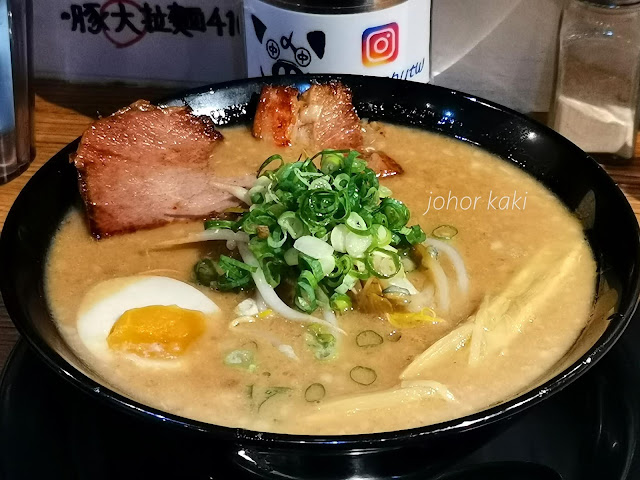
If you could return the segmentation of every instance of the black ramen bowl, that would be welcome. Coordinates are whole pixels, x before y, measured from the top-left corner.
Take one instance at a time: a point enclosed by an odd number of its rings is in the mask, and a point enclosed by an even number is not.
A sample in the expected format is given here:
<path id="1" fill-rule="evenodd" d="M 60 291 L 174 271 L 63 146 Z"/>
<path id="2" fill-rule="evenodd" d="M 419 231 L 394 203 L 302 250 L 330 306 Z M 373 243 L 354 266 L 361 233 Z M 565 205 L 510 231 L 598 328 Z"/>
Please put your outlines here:
<path id="1" fill-rule="evenodd" d="M 161 102 L 165 105 L 189 105 L 197 115 L 208 115 L 220 126 L 248 124 L 252 121 L 259 92 L 264 83 L 293 85 L 303 90 L 313 81 L 324 82 L 337 77 L 353 90 L 354 102 L 360 117 L 423 129 L 472 143 L 523 169 L 550 189 L 571 210 L 578 209 L 587 226 L 586 233 L 598 262 L 600 273 L 619 292 L 618 312 L 607 318 L 593 319 L 574 346 L 548 375 L 517 397 L 473 415 L 443 423 L 408 430 L 362 435 L 320 437 L 263 433 L 208 424 L 173 415 L 136 402 L 102 385 L 65 344 L 53 321 L 44 291 L 43 279 L 46 256 L 53 235 L 70 207 L 79 201 L 75 169 L 68 161 L 78 142 L 63 149 L 34 175 L 17 199 L 8 216 L 0 241 L 0 286 L 8 312 L 22 336 L 60 376 L 90 396 L 113 407 L 114 411 L 135 416 L 153 430 L 183 444 L 191 443 L 202 471 L 210 471 L 211 478 L 229 478 L 218 474 L 228 466 L 268 478 L 425 478 L 448 462 L 479 445 L 514 416 L 550 397 L 590 369 L 616 343 L 635 311 L 640 290 L 639 273 L 640 245 L 637 221 L 624 195 L 600 166 L 576 146 L 543 125 L 506 108 L 463 93 L 429 85 L 372 77 L 316 75 L 247 80 L 200 88 Z"/>

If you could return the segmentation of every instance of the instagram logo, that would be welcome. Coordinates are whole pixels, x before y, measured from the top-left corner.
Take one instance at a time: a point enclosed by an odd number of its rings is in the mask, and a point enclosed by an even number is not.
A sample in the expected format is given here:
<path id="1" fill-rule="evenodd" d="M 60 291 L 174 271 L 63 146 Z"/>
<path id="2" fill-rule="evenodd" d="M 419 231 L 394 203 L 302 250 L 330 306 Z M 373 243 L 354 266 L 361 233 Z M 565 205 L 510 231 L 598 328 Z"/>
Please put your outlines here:
<path id="1" fill-rule="evenodd" d="M 382 65 L 392 62 L 397 58 L 399 50 L 398 40 L 399 38 L 399 28 L 396 22 L 366 29 L 363 33 L 362 38 L 362 63 L 367 67 Z"/>

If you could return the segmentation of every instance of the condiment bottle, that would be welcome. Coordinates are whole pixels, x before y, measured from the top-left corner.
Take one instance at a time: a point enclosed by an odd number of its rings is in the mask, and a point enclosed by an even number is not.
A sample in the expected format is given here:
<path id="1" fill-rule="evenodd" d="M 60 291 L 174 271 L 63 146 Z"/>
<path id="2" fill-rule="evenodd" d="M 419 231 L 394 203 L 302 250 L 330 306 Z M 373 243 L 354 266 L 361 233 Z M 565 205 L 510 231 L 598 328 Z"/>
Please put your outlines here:
<path id="1" fill-rule="evenodd" d="M 31 0 L 0 0 L 0 185 L 16 177 L 26 169 L 34 157 L 35 151 L 33 145 L 33 108 L 34 96 L 30 80 L 31 74 L 30 37 L 32 4 Z"/>
<path id="2" fill-rule="evenodd" d="M 389 77 L 428 83 L 430 76 L 430 18 L 431 0 L 244 0 L 244 26 L 248 75 L 252 77 L 307 73 L 346 73 Z"/>
<path id="3" fill-rule="evenodd" d="M 640 83 L 640 0 L 569 0 L 564 9 L 560 32 L 557 81 L 554 106 L 551 118 L 551 127 L 602 161 L 628 159 L 633 157 L 638 123 L 638 98 Z"/>

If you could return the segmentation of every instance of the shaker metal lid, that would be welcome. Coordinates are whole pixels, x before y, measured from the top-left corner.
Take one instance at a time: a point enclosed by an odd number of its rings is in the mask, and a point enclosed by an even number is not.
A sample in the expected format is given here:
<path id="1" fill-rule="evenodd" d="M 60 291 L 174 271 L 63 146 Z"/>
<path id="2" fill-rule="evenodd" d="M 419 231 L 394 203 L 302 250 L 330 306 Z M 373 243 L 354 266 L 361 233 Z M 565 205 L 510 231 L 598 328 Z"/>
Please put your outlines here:
<path id="1" fill-rule="evenodd" d="M 318 14 L 346 14 L 359 13 L 379 10 L 383 9 L 406 2 L 408 0 L 259 0 L 261 1 L 287 10 Z"/>

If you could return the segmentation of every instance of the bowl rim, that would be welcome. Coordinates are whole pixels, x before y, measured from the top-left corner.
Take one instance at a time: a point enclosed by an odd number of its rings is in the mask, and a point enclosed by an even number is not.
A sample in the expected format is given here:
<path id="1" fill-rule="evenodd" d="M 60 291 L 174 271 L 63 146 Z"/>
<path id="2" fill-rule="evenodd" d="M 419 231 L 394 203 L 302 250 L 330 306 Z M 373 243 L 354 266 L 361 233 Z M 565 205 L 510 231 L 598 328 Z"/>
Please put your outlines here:
<path id="1" fill-rule="evenodd" d="M 267 444 L 274 448 L 292 446 L 323 446 L 334 448 L 376 448 L 398 446 L 414 439 L 438 435 L 450 435 L 473 430 L 507 419 L 548 398 L 582 375 L 608 352 L 622 334 L 635 312 L 640 299 L 640 252 L 633 261 L 635 267 L 629 282 L 631 288 L 625 305 L 620 304 L 622 310 L 615 314 L 616 320 L 588 351 L 568 367 L 542 384 L 515 397 L 475 413 L 443 422 L 408 429 L 374 433 L 341 435 L 305 435 L 263 432 L 202 422 L 166 412 L 131 399 L 95 381 L 71 365 L 32 328 L 22 315 L 11 280 L 5 275 L 0 275 L 0 288 L 8 314 L 20 334 L 45 362 L 56 373 L 84 393 L 126 414 L 150 421 L 160 422 L 177 429 L 226 439 L 243 444 Z M 250 78 L 208 85 L 183 91 L 154 103 L 163 104 L 221 90 L 253 85 L 258 88 L 267 84 L 295 84 L 339 80 L 349 86 L 350 82 L 365 82 L 387 84 L 396 88 L 404 84 L 408 87 L 432 89 L 446 96 L 453 96 L 466 102 L 483 105 L 534 127 L 552 140 L 572 146 L 577 155 L 584 157 L 586 168 L 595 169 L 612 188 L 624 212 L 625 220 L 633 223 L 637 245 L 640 245 L 640 230 L 637 219 L 626 197 L 614 181 L 596 161 L 566 139 L 548 127 L 518 112 L 488 100 L 445 87 L 387 78 L 336 74 L 314 74 L 276 77 Z M 4 270 L 11 253 L 7 247 L 9 232 L 16 229 L 20 206 L 33 189 L 24 188 L 17 197 L 7 216 L 0 240 L 0 271 Z M 57 163 L 76 150 L 79 139 L 75 139 L 51 158 L 35 173 L 26 186 L 45 179 L 58 167 Z"/>

